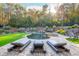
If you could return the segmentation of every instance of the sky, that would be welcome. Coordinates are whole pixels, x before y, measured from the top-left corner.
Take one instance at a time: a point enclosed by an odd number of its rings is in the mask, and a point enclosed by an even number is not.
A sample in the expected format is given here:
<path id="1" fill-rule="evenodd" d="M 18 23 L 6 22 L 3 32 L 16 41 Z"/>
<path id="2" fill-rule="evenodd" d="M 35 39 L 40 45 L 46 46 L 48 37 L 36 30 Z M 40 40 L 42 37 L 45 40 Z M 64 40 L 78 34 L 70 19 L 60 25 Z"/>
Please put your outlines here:
<path id="1" fill-rule="evenodd" d="M 28 9 L 33 9 L 34 8 L 38 10 L 42 10 L 42 6 L 46 4 L 48 5 L 48 10 L 50 7 L 50 11 L 54 13 L 56 13 L 56 8 L 58 5 L 58 3 L 22 3 L 22 5 Z"/>

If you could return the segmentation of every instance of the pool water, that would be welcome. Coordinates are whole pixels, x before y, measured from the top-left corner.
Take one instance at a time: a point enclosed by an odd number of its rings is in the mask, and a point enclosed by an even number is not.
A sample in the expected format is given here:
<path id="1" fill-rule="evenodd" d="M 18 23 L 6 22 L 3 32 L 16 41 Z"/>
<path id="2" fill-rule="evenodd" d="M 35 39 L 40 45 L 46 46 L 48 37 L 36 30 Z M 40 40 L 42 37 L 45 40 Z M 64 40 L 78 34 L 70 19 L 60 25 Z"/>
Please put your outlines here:
<path id="1" fill-rule="evenodd" d="M 42 33 L 37 32 L 35 33 L 30 34 L 32 35 L 26 36 L 30 39 L 48 39 L 49 38 L 47 34 L 40 32 Z"/>

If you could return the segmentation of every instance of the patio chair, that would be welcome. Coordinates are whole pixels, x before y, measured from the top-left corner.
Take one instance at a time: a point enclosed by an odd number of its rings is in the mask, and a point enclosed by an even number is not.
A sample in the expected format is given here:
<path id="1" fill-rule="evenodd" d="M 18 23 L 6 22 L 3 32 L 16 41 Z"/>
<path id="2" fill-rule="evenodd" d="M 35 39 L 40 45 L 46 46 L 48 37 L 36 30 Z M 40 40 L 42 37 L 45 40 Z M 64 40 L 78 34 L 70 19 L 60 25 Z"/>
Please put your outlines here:
<path id="1" fill-rule="evenodd" d="M 41 43 L 40 41 L 38 42 L 34 42 L 33 45 L 33 49 L 31 51 L 32 55 L 34 53 L 44 53 L 45 55 L 46 51 L 44 49 L 44 44 L 41 40 Z"/>
<path id="2" fill-rule="evenodd" d="M 71 51 L 63 46 L 66 45 L 66 43 L 60 43 L 47 41 L 47 43 L 54 51 L 58 53 L 61 52 L 68 52 Z"/>
<path id="3" fill-rule="evenodd" d="M 10 44 L 12 45 L 9 49 L 8 47 L 8 52 L 15 50 L 19 52 L 21 52 L 32 42 L 29 40 L 24 39 L 16 41 Z"/>

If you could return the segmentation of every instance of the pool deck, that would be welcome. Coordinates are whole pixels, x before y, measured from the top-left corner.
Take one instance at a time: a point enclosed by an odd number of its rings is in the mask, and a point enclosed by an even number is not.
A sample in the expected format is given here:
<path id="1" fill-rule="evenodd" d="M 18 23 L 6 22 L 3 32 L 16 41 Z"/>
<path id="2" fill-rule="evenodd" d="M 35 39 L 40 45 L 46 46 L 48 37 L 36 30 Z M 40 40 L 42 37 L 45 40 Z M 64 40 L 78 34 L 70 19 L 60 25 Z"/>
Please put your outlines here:
<path id="1" fill-rule="evenodd" d="M 66 42 L 67 44 L 65 47 L 69 49 L 70 49 L 70 53 L 65 53 L 67 52 L 61 53 L 57 53 L 49 47 L 46 43 L 47 40 L 43 40 L 44 44 L 44 48 L 46 49 L 47 53 L 45 55 L 43 54 L 34 54 L 32 55 L 30 52 L 33 46 L 33 41 L 35 40 L 32 40 L 31 44 L 27 47 L 26 48 L 22 53 L 14 52 L 16 51 L 8 52 L 7 51 L 7 50 L 10 46 L 10 44 L 8 44 L 4 46 L 0 47 L 0 56 L 75 56 L 79 56 L 79 47 L 76 46 L 72 43 L 66 40 L 65 41 L 66 36 L 60 35 L 57 36 L 59 37 L 55 37 L 53 36 L 49 39 L 54 40 L 58 42 Z M 22 39 L 26 39 L 28 38 L 24 38 Z"/>

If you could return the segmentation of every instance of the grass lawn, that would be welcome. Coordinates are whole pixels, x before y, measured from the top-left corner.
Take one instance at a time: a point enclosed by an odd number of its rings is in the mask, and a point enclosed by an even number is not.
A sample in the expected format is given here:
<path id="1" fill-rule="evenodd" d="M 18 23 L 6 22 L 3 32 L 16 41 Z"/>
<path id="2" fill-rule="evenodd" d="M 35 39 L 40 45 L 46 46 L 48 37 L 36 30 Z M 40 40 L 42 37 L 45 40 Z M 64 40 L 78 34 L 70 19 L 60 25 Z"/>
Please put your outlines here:
<path id="1" fill-rule="evenodd" d="M 10 34 L 2 36 L 0 36 L 0 46 L 3 46 L 7 44 L 12 42 L 21 38 L 25 35 L 28 35 L 25 33 L 13 33 L 15 34 Z"/>
<path id="2" fill-rule="evenodd" d="M 67 40 L 73 43 L 78 44 L 79 44 L 79 39 L 77 38 L 67 38 Z"/>

